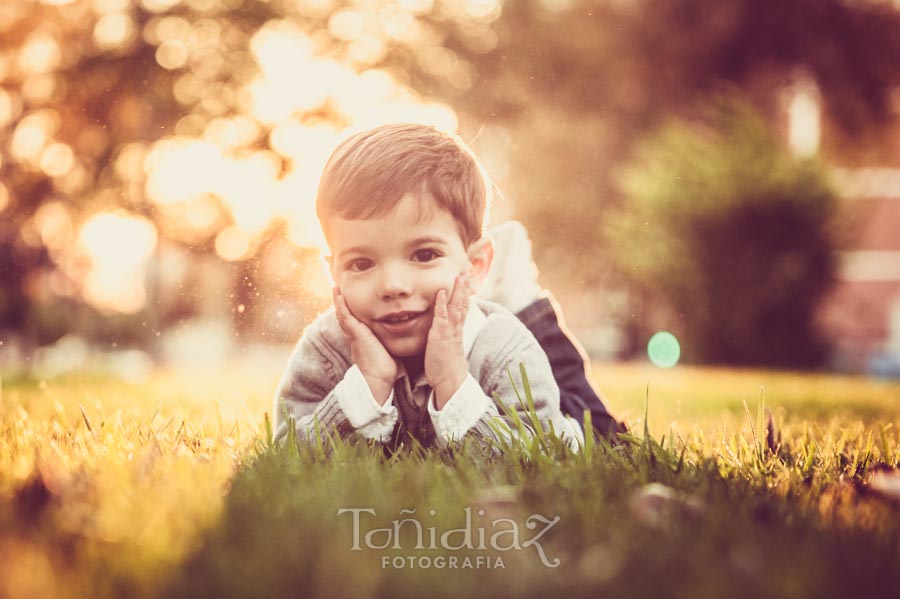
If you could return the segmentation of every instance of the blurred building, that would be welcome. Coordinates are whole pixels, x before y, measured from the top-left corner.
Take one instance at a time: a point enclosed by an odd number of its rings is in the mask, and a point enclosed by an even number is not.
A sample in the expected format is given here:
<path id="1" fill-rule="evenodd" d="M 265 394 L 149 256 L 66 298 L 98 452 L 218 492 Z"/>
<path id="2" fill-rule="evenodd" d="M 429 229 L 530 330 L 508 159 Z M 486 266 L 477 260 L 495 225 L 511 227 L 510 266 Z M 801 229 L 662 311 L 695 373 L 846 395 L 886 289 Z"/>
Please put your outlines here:
<path id="1" fill-rule="evenodd" d="M 788 90 L 785 106 L 788 140 L 796 153 L 809 156 L 820 151 L 833 169 L 833 176 L 842 200 L 836 232 L 839 240 L 840 262 L 837 282 L 822 308 L 821 323 L 833 346 L 832 365 L 836 370 L 900 377 L 900 110 L 896 110 L 891 121 L 872 131 L 855 134 L 851 139 L 830 124 L 827 115 L 822 114 L 820 99 L 816 89 L 808 82 L 801 81 Z"/>
<path id="2" fill-rule="evenodd" d="M 837 171 L 844 200 L 841 217 L 847 229 L 842 245 L 839 280 L 822 311 L 823 324 L 834 346 L 834 366 L 841 370 L 864 371 L 876 374 L 900 376 L 900 153 L 897 147 L 885 153 L 885 163 L 877 166 L 861 166 Z M 894 146 L 900 146 L 900 121 L 893 132 Z M 885 151 L 889 149 L 886 136 Z"/>
<path id="3" fill-rule="evenodd" d="M 830 168 L 840 199 L 838 216 L 834 233 L 838 239 L 839 263 L 836 283 L 823 302 L 817 317 L 832 349 L 828 367 L 837 371 L 900 378 L 900 101 L 891 121 L 867 131 L 847 133 L 832 123 L 824 111 L 819 91 L 811 80 L 800 75 L 782 90 L 784 94 L 771 93 L 782 85 L 783 78 L 767 80 L 760 95 L 766 97 L 760 103 L 772 102 L 767 112 L 794 153 L 800 156 L 819 156 Z M 542 275 L 542 283 L 549 287 L 564 307 L 568 325 L 593 359 L 604 360 L 644 357 L 647 343 L 622 326 L 615 314 L 632 314 L 641 309 L 607 289 L 586 287 L 585 281 L 555 279 L 548 268 Z"/>

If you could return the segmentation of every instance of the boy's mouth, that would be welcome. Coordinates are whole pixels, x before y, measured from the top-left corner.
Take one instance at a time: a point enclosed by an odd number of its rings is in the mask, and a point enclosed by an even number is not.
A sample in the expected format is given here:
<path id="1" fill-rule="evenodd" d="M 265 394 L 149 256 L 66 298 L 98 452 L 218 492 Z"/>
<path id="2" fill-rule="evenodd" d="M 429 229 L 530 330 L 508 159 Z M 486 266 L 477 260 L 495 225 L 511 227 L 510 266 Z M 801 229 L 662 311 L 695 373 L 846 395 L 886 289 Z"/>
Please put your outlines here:
<path id="1" fill-rule="evenodd" d="M 405 311 L 403 312 L 392 313 L 379 318 L 377 321 L 382 330 L 393 336 L 411 335 L 420 328 L 420 324 L 428 311 L 419 312 Z"/>
<path id="2" fill-rule="evenodd" d="M 385 324 L 398 324 L 412 320 L 424 314 L 424 311 L 417 312 L 411 311 L 404 311 L 400 312 L 397 312 L 386 315 L 377 319 L 378 322 Z"/>

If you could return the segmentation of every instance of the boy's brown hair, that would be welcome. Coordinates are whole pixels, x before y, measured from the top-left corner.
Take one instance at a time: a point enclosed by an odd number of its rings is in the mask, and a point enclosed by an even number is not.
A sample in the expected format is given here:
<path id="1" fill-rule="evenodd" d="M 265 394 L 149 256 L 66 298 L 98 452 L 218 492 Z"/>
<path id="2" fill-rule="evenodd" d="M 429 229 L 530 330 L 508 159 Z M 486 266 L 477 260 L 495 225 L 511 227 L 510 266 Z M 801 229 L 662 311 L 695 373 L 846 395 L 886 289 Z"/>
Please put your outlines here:
<path id="1" fill-rule="evenodd" d="M 354 220 L 379 217 L 391 212 L 406 193 L 417 193 L 421 199 L 418 216 L 423 217 L 435 208 L 443 209 L 455 218 L 463 244 L 467 247 L 483 235 L 484 222 L 495 190 L 483 169 L 468 147 L 457 136 L 442 132 L 433 127 L 416 124 L 392 124 L 355 134 L 338 146 L 325 166 L 319 185 L 316 203 L 316 212 L 328 240 L 328 219 L 335 216 Z"/>

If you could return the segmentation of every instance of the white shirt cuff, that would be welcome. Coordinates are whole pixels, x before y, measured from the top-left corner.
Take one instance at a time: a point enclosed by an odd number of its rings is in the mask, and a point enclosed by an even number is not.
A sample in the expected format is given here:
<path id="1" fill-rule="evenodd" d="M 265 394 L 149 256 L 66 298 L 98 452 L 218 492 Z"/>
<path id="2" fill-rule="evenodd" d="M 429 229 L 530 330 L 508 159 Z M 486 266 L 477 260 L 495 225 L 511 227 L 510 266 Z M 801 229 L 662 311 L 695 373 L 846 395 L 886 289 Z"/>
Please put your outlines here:
<path id="1" fill-rule="evenodd" d="M 481 418 L 489 408 L 491 401 L 487 396 L 478 382 L 471 373 L 467 373 L 466 378 L 459 388 L 441 410 L 436 409 L 436 401 L 433 390 L 427 403 L 429 415 L 438 438 L 445 443 L 462 438 Z"/>
<path id="2" fill-rule="evenodd" d="M 393 389 L 383 405 L 377 403 L 365 378 L 357 365 L 352 365 L 345 374 L 344 378 L 335 386 L 334 393 L 338 404 L 352 426 L 365 437 L 382 441 L 387 439 L 392 432 L 398 418 L 398 411 L 393 405 Z"/>

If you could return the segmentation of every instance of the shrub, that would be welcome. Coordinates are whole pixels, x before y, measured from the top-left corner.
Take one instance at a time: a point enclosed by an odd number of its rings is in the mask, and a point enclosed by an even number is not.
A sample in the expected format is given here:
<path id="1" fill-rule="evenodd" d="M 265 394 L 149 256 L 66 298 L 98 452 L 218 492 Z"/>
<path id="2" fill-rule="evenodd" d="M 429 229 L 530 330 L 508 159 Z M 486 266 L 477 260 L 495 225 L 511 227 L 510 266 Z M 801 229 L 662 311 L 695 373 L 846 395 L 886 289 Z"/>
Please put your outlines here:
<path id="1" fill-rule="evenodd" d="M 607 220 L 606 232 L 615 261 L 634 291 L 648 300 L 652 312 L 661 316 L 655 324 L 673 330 L 681 341 L 685 357 L 695 361 L 781 367 L 816 367 L 824 361 L 828 347 L 814 324 L 815 309 L 833 282 L 836 262 L 830 227 L 837 201 L 817 160 L 795 158 L 782 146 L 753 109 L 734 101 L 720 101 L 710 108 L 700 124 L 677 121 L 666 126 L 642 146 L 620 179 L 625 205 Z"/>

